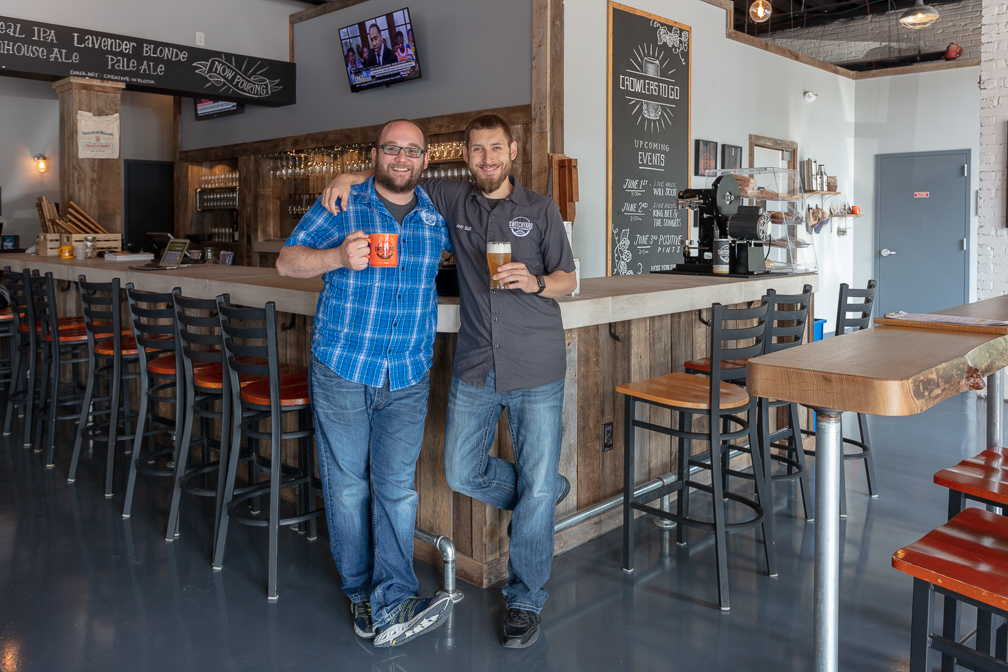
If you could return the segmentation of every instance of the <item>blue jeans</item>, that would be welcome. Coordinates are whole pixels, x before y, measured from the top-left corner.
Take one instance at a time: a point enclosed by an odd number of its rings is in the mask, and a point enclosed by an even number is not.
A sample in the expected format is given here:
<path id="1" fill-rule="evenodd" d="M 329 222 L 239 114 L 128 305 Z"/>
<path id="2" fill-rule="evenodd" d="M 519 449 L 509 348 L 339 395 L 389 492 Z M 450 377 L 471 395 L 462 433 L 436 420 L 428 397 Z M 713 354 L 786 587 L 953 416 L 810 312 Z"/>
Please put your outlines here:
<path id="1" fill-rule="evenodd" d="M 563 379 L 538 387 L 502 393 L 495 392 L 495 373 L 492 369 L 482 389 L 452 378 L 445 433 L 445 468 L 448 485 L 454 490 L 501 509 L 513 511 L 509 564 L 509 579 L 503 590 L 508 607 L 540 612 L 548 596 L 543 587 L 550 574 L 554 550 L 554 532 L 557 498 L 563 483 L 558 473 L 562 437 Z M 499 416 L 506 406 L 515 464 L 490 455 Z"/>
<path id="2" fill-rule="evenodd" d="M 415 467 L 421 449 L 428 401 L 429 373 L 413 386 L 392 392 L 387 381 L 381 389 L 346 380 L 313 357 L 310 373 L 312 407 L 315 419 L 317 450 L 332 554 L 343 583 L 344 592 L 353 603 L 370 599 L 374 625 L 381 628 L 390 621 L 405 598 L 418 593 L 419 585 L 413 569 L 413 537 L 418 499 L 414 484 Z"/>

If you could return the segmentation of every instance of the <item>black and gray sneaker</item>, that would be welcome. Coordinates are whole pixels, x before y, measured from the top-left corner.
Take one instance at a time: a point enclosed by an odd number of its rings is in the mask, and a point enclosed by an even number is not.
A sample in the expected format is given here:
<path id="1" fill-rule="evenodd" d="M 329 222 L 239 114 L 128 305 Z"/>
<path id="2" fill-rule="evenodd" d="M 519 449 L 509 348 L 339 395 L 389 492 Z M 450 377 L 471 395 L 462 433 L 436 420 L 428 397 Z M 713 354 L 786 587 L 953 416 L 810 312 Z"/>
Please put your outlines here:
<path id="1" fill-rule="evenodd" d="M 366 639 L 370 639 L 374 637 L 371 609 L 369 600 L 351 603 L 350 607 L 353 621 L 354 631 L 360 637 Z"/>
<path id="2" fill-rule="evenodd" d="M 504 622 L 502 643 L 505 648 L 527 648 L 537 641 L 540 630 L 540 616 L 533 612 L 521 609 L 509 608 Z"/>
<path id="3" fill-rule="evenodd" d="M 559 477 L 563 480 L 562 484 L 561 491 L 557 499 L 556 504 L 558 505 L 564 501 L 571 491 L 571 485 L 568 479 L 560 473 Z M 512 524 L 510 520 L 506 531 L 509 538 L 510 538 L 512 533 Z"/>
<path id="4" fill-rule="evenodd" d="M 444 593 L 439 593 L 431 598 L 408 597 L 401 605 L 391 622 L 379 630 L 373 644 L 377 647 L 388 647 L 399 646 L 422 634 L 433 630 L 442 625 L 448 618 L 452 611 L 453 604 L 450 596 Z"/>

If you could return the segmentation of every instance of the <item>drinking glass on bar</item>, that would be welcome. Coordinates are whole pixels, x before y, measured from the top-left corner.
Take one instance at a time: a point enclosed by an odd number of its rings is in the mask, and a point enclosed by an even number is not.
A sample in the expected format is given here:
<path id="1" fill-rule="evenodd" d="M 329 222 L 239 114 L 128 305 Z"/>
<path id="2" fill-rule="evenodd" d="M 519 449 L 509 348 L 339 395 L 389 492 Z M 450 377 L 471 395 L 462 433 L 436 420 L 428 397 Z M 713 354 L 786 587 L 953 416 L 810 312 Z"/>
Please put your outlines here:
<path id="1" fill-rule="evenodd" d="M 511 242 L 487 241 L 487 259 L 491 277 L 491 289 L 496 290 L 502 290 L 507 288 L 504 284 L 492 278 L 497 272 L 498 267 L 511 262 Z"/>

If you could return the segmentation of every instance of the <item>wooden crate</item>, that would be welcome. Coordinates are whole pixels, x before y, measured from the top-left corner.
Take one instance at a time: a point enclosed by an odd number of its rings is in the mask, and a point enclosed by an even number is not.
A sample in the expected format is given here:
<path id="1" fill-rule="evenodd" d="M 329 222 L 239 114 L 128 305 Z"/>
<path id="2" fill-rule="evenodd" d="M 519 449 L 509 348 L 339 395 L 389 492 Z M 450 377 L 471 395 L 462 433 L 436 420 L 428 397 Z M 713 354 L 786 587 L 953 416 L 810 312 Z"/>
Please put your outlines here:
<path id="1" fill-rule="evenodd" d="M 94 244 L 97 251 L 120 251 L 122 247 L 122 236 L 120 233 L 98 234 L 80 234 L 62 233 L 60 236 L 60 245 L 68 245 L 73 246 L 86 244 L 85 238 L 91 236 L 95 239 Z"/>
<path id="2" fill-rule="evenodd" d="M 61 244 L 61 236 L 64 234 L 54 233 L 39 233 L 37 237 L 37 254 L 41 256 L 58 256 L 58 248 Z"/>

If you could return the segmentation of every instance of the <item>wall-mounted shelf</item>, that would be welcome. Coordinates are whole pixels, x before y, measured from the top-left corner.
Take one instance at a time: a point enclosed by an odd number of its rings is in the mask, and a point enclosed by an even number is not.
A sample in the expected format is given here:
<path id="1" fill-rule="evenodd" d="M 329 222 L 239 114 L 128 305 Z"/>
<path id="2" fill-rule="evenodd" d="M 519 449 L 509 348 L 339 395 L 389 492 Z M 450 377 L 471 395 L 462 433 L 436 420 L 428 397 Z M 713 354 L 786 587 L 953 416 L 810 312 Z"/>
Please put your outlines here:
<path id="1" fill-rule="evenodd" d="M 238 187 L 229 187 L 227 188 L 200 188 L 196 189 L 196 210 L 200 212 L 212 210 L 238 210 Z"/>
<path id="2" fill-rule="evenodd" d="M 805 191 L 804 194 L 807 195 L 819 195 L 834 196 L 842 194 L 838 191 Z"/>
<path id="3" fill-rule="evenodd" d="M 831 214 L 830 218 L 838 217 L 836 218 L 857 218 L 863 216 L 859 214 Z"/>

